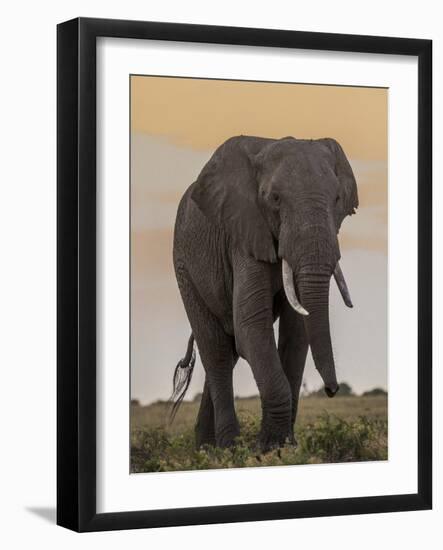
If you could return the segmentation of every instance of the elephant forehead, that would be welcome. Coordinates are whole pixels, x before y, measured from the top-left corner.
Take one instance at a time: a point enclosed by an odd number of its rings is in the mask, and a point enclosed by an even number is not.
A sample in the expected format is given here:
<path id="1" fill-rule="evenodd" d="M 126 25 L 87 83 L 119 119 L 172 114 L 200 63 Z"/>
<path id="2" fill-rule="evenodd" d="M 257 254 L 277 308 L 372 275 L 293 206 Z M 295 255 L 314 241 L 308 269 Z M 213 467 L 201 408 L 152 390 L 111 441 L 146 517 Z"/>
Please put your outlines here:
<path id="1" fill-rule="evenodd" d="M 331 169 L 332 158 L 328 149 L 315 140 L 304 140 L 288 139 L 270 145 L 267 149 L 263 159 L 265 165 L 272 168 L 281 165 L 288 169 L 301 170 L 312 173 L 327 174 Z"/>
<path id="2" fill-rule="evenodd" d="M 328 161 L 323 158 L 317 158 L 301 156 L 283 159 L 279 162 L 269 162 L 264 169 L 264 176 L 262 180 L 262 186 L 269 189 L 280 190 L 296 188 L 306 185 L 310 188 L 313 186 L 317 188 L 327 190 L 334 186 L 336 179 L 332 166 Z"/>

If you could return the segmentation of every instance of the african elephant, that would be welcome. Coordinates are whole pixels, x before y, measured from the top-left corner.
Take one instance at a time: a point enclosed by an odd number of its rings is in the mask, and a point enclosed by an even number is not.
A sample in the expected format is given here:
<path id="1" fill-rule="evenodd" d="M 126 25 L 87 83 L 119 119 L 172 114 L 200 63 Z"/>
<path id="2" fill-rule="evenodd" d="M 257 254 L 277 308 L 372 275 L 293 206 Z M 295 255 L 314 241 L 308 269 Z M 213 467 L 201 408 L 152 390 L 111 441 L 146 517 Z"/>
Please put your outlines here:
<path id="1" fill-rule="evenodd" d="M 337 235 L 344 218 L 354 213 L 358 205 L 357 186 L 351 167 L 340 145 L 333 139 L 304 140 L 287 137 L 280 139 L 240 136 L 229 139 L 218 148 L 180 200 L 175 224 L 173 257 L 177 282 L 192 330 L 186 355 L 177 365 L 174 375 L 174 414 L 189 384 L 195 360 L 194 337 L 196 341 L 206 376 L 196 427 L 196 443 L 226 447 L 232 445 L 239 432 L 233 397 L 233 369 L 240 355 L 249 363 L 259 390 L 262 406 L 262 421 L 258 442 L 262 452 L 295 440 L 293 433 L 303 372 L 309 345 L 317 369 L 322 377 L 327 395 L 331 398 L 338 390 L 329 324 L 329 290 L 331 275 L 335 278 L 346 305 L 352 307 L 351 299 L 339 265 L 340 253 Z M 278 346 L 275 341 L 273 326 L 279 317 Z"/>

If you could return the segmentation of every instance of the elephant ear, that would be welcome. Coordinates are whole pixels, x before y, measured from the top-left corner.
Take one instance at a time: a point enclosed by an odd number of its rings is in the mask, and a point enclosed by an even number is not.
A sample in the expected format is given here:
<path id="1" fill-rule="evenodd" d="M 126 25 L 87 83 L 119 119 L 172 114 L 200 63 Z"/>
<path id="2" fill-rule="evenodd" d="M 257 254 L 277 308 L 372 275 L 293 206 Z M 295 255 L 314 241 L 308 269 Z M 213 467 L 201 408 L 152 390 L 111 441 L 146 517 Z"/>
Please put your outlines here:
<path id="1" fill-rule="evenodd" d="M 218 148 L 203 169 L 194 185 L 191 197 L 209 220 L 213 223 L 223 228 L 232 240 L 233 244 L 243 253 L 265 262 L 277 262 L 277 257 L 272 234 L 258 203 L 258 186 L 256 180 L 253 159 L 261 150 L 264 146 L 272 141 L 264 138 L 256 138 L 244 136 L 240 136 L 229 139 Z"/>
<path id="2" fill-rule="evenodd" d="M 337 206 L 337 221 L 339 229 L 344 218 L 349 215 L 353 215 L 359 204 L 356 181 L 350 164 L 342 148 L 338 142 L 330 137 L 322 140 L 331 152 L 333 156 L 333 167 L 339 183 L 339 195 L 340 199 Z"/>

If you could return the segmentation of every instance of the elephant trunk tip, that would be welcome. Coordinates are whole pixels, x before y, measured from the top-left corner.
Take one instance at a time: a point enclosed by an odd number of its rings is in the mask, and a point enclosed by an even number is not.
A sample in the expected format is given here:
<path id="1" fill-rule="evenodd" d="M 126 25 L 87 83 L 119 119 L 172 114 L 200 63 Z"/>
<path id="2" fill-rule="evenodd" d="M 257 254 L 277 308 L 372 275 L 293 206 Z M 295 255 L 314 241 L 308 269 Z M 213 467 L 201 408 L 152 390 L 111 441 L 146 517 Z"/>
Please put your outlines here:
<path id="1" fill-rule="evenodd" d="M 326 386 L 325 387 L 325 391 L 326 395 L 330 398 L 334 397 L 339 390 L 339 385 L 337 384 L 330 384 Z"/>

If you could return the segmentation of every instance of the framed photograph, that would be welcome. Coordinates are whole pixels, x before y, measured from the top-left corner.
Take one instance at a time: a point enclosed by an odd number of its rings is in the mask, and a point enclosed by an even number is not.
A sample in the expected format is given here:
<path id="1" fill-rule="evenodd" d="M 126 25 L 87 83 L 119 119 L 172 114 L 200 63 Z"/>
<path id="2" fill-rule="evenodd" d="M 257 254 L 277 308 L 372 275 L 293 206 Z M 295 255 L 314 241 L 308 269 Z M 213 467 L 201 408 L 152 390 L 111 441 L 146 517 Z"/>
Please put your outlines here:
<path id="1" fill-rule="evenodd" d="M 430 509 L 432 505 L 432 256 L 432 42 L 427 40 L 164 23 L 79 18 L 58 25 L 58 170 L 58 490 L 57 523 L 73 530 L 90 531 Z"/>

